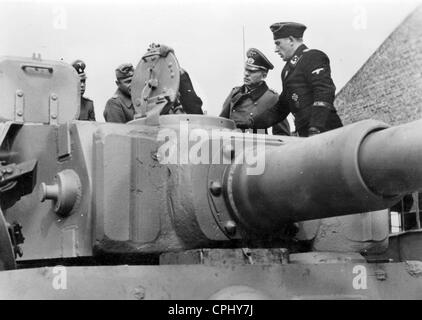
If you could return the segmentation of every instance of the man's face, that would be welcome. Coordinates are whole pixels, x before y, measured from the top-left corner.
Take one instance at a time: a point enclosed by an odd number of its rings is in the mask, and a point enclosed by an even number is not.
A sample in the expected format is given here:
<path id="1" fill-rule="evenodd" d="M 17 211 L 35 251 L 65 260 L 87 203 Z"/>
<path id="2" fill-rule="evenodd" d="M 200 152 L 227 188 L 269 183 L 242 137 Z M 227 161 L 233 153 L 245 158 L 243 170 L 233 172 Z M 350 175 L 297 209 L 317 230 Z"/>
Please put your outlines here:
<path id="1" fill-rule="evenodd" d="M 131 94 L 131 85 L 132 77 L 128 77 L 128 78 L 117 80 L 116 83 L 119 89 L 124 93 L 130 96 Z"/>
<path id="2" fill-rule="evenodd" d="M 86 79 L 81 79 L 80 82 L 80 86 L 81 96 L 83 95 L 86 89 Z"/>
<path id="3" fill-rule="evenodd" d="M 253 86 L 258 84 L 264 80 L 266 76 L 266 72 L 262 70 L 252 70 L 247 67 L 246 67 L 244 71 L 244 84 L 247 86 Z"/>
<path id="4" fill-rule="evenodd" d="M 279 38 L 281 39 L 277 39 L 274 41 L 275 45 L 275 52 L 285 61 L 289 60 L 293 55 L 294 54 L 294 50 L 293 41 L 289 38 Z"/>

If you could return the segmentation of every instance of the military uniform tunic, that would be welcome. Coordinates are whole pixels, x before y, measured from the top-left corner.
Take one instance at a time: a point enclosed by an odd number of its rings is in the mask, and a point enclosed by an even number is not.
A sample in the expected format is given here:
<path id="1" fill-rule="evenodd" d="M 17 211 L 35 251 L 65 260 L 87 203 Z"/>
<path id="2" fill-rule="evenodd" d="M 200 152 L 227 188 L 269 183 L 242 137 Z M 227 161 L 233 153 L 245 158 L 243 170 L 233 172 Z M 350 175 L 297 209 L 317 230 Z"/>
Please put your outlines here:
<path id="1" fill-rule="evenodd" d="M 103 114 L 106 122 L 126 123 L 134 119 L 135 110 L 132 103 L 131 98 L 125 94 L 119 89 L 117 89 L 116 93 L 107 101 L 104 112 Z"/>
<path id="2" fill-rule="evenodd" d="M 266 128 L 279 121 L 286 118 L 290 111 L 295 117 L 295 124 L 300 136 L 308 136 L 308 129 L 312 127 L 316 128 L 322 132 L 340 127 L 343 125 L 333 105 L 335 94 L 335 86 L 332 80 L 329 59 L 322 51 L 308 49 L 305 45 L 301 45 L 292 57 L 286 64 L 282 72 L 283 91 L 279 98 L 278 103 L 268 111 L 253 118 L 253 126 L 256 128 Z"/>
<path id="3" fill-rule="evenodd" d="M 220 117 L 228 118 L 235 121 L 235 123 L 239 122 L 243 122 L 251 116 L 258 115 L 270 108 L 278 102 L 278 94 L 267 86 L 265 82 L 262 82 L 259 86 L 249 91 L 245 85 L 233 88 L 231 92 L 224 102 Z M 286 131 L 286 135 L 290 134 Z"/>
<path id="4" fill-rule="evenodd" d="M 196 93 L 194 89 L 190 78 L 188 73 L 184 70 L 180 74 L 179 95 L 180 103 L 182 106 L 185 113 L 190 114 L 203 114 L 202 107 L 201 109 L 203 103 L 200 97 Z"/>
<path id="5" fill-rule="evenodd" d="M 95 121 L 95 115 L 93 101 L 85 97 L 81 96 L 80 114 L 79 115 L 78 120 L 84 120 Z"/>

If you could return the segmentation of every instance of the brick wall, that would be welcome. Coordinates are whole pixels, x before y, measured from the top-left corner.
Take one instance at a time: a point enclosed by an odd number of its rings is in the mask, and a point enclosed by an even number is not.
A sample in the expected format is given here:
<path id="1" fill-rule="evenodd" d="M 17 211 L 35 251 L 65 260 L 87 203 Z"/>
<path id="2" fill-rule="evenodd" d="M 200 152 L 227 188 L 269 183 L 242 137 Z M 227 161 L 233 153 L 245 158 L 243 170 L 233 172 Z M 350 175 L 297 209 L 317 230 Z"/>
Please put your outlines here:
<path id="1" fill-rule="evenodd" d="M 409 15 L 404 21 L 386 40 L 336 96 L 335 105 L 344 124 L 349 124 L 353 122 L 370 118 L 380 120 L 393 125 L 399 124 L 422 118 L 422 6 Z"/>

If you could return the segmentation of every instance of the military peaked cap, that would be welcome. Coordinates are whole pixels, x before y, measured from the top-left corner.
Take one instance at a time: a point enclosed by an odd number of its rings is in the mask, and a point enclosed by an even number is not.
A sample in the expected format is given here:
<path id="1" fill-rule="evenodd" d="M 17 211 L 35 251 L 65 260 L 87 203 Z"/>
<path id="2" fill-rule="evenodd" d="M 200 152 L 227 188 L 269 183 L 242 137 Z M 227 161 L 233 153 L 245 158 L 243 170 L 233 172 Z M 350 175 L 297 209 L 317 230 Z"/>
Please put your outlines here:
<path id="1" fill-rule="evenodd" d="M 74 67 L 81 79 L 86 79 L 86 75 L 84 71 L 86 67 L 86 65 L 84 61 L 78 59 L 73 62 L 72 65 Z"/>
<path id="2" fill-rule="evenodd" d="M 132 64 L 130 63 L 124 63 L 117 67 L 115 71 L 117 81 L 118 80 L 119 80 L 127 78 L 132 77 L 134 73 L 134 68 Z"/>
<path id="3" fill-rule="evenodd" d="M 257 70 L 266 70 L 264 71 L 272 70 L 274 67 L 270 61 L 266 58 L 264 54 L 257 49 L 255 48 L 250 48 L 247 52 L 247 59 L 245 64 L 245 68 L 256 71 Z"/>
<path id="4" fill-rule="evenodd" d="M 290 36 L 297 38 L 302 38 L 303 34 L 307 27 L 304 25 L 299 23 L 291 22 L 278 22 L 280 23 L 275 23 L 270 26 L 270 28 L 273 33 L 274 40 L 282 38 L 286 38 Z"/>

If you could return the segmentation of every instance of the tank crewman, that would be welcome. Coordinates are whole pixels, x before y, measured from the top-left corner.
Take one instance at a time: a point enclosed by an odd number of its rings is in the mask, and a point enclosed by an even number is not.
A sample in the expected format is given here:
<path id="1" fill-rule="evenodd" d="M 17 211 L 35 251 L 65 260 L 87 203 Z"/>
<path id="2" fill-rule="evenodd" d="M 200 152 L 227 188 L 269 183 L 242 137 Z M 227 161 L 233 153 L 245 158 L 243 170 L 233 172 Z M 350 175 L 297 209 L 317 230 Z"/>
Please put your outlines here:
<path id="1" fill-rule="evenodd" d="M 247 58 L 244 69 L 244 85 L 233 88 L 223 104 L 222 110 L 219 116 L 234 120 L 236 124 L 246 122 L 249 118 L 262 113 L 277 103 L 278 99 L 278 94 L 267 86 L 265 80 L 269 70 L 272 70 L 274 67 L 264 54 L 257 49 L 252 48 L 247 51 Z M 290 135 L 290 128 L 286 118 L 283 123 L 275 126 L 279 133 L 286 135 Z"/>
<path id="2" fill-rule="evenodd" d="M 115 82 L 118 88 L 115 93 L 107 102 L 103 114 L 106 122 L 126 123 L 134 119 L 135 111 L 134 107 L 131 100 L 131 83 L 134 72 L 133 64 L 129 63 L 124 63 L 117 67 L 115 71 L 116 78 Z"/>
<path id="3" fill-rule="evenodd" d="M 92 100 L 84 96 L 86 88 L 86 80 L 87 78 L 85 72 L 86 65 L 84 61 L 78 59 L 72 63 L 72 67 L 73 66 L 77 72 L 80 78 L 80 91 L 81 95 L 80 112 L 78 120 L 84 120 L 95 121 L 94 105 Z"/>
<path id="4" fill-rule="evenodd" d="M 286 62 L 281 75 L 283 86 L 283 91 L 275 105 L 264 113 L 251 117 L 244 123 L 239 124 L 243 127 L 266 128 L 279 121 L 286 118 L 290 112 L 295 116 L 295 125 L 299 136 L 306 137 L 340 127 L 342 123 L 333 105 L 336 89 L 332 79 L 329 59 L 325 53 L 321 51 L 307 48 L 303 43 L 303 36 L 306 26 L 302 24 L 291 22 L 283 22 L 270 25 L 276 47 L 275 52 Z"/>

